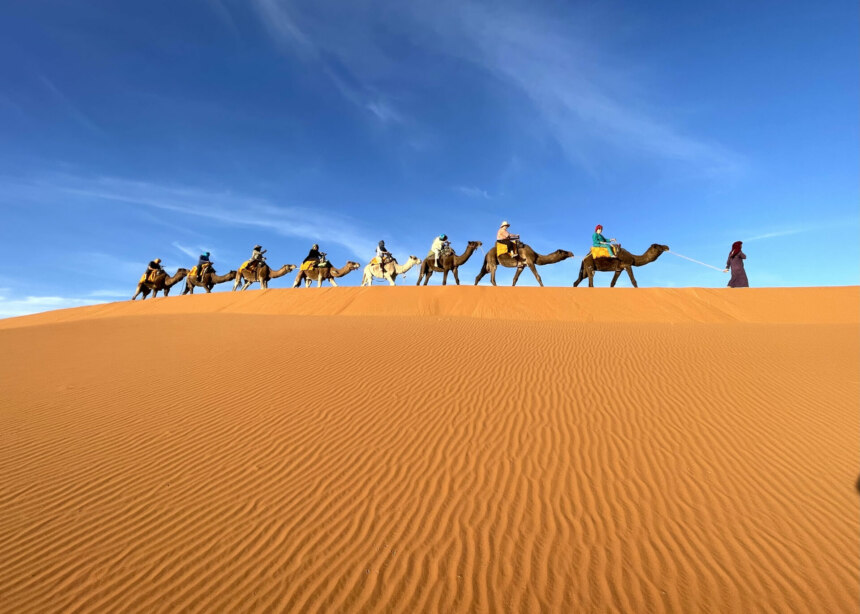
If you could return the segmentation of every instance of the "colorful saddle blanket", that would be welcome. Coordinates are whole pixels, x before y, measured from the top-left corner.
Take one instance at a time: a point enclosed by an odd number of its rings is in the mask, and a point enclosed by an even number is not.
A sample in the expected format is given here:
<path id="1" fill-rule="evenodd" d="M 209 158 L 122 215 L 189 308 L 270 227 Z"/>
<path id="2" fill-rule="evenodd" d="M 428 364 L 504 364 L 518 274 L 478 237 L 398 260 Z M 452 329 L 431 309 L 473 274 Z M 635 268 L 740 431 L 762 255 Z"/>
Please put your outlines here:
<path id="1" fill-rule="evenodd" d="M 241 272 L 249 268 L 250 268 L 251 260 L 245 260 L 241 265 L 239 269 L 239 272 Z"/>
<path id="2" fill-rule="evenodd" d="M 376 266 L 380 265 L 378 257 L 375 257 L 371 260 L 370 264 Z M 391 258 L 387 258 L 387 256 L 384 260 L 384 265 L 386 265 L 392 262 L 394 260 Z"/>
<path id="3" fill-rule="evenodd" d="M 609 258 L 614 256 L 610 253 L 609 248 L 605 247 L 591 247 L 591 254 L 593 258 Z"/>
<path id="4" fill-rule="evenodd" d="M 198 267 L 196 264 L 190 271 L 188 275 L 190 277 L 196 277 L 198 273 Z M 205 264 L 200 272 L 201 275 L 207 271 L 212 269 L 210 264 Z"/>
<path id="5" fill-rule="evenodd" d="M 306 271 L 310 270 L 315 267 L 318 263 L 317 261 L 311 260 L 307 260 L 309 261 L 304 261 L 301 265 L 300 270 L 302 271 Z"/>
<path id="6" fill-rule="evenodd" d="M 497 241 L 496 246 L 497 256 L 501 256 L 507 254 L 509 251 L 509 247 L 506 243 L 498 242 Z"/>
<path id="7" fill-rule="evenodd" d="M 149 282 L 150 283 L 154 283 L 160 271 L 153 271 L 151 272 L 142 274 L 141 279 L 140 277 L 139 283 Z"/>

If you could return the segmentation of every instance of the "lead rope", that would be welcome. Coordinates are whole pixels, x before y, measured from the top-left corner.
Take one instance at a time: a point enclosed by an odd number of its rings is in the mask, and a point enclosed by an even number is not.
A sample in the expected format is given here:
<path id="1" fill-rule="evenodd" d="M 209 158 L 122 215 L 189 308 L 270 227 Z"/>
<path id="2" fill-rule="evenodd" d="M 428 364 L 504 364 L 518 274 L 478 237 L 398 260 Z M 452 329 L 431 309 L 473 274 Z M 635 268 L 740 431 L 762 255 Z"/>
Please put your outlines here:
<path id="1" fill-rule="evenodd" d="M 688 257 L 672 251 L 670 250 L 668 253 L 701 265 L 718 271 L 723 272 L 724 270 Z"/>

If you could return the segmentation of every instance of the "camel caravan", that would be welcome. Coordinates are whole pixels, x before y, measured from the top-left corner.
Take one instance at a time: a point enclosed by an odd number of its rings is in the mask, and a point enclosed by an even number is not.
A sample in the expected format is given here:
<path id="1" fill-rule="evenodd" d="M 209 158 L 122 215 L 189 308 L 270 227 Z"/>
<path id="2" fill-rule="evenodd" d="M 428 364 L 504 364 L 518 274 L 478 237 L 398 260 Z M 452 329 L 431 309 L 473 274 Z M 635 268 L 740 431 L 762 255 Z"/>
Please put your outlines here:
<path id="1" fill-rule="evenodd" d="M 251 257 L 234 270 L 218 275 L 207 251 L 201 254 L 196 265 L 190 269 L 180 268 L 171 276 L 163 269 L 160 258 L 151 261 L 139 281 L 132 299 L 154 297 L 160 292 L 166 297 L 173 286 L 185 280 L 183 295 L 193 293 L 196 287 L 210 293 L 216 284 L 233 281 L 233 290 L 246 290 L 255 283 L 267 290 L 269 282 L 298 270 L 292 288 L 309 287 L 315 282 L 320 288 L 325 280 L 337 288 L 336 280 L 362 267 L 358 262 L 349 261 L 342 267 L 335 267 L 315 243 L 300 265 L 286 264 L 274 270 L 266 261 L 266 250 L 260 245 L 254 246 Z M 371 286 L 377 279 L 394 286 L 398 277 L 404 277 L 417 266 L 418 278 L 416 285 L 427 285 L 433 273 L 442 273 L 442 285 L 447 285 L 448 275 L 452 275 L 456 285 L 460 285 L 459 270 L 483 245 L 481 241 L 469 241 L 461 254 L 457 254 L 444 233 L 435 238 L 424 260 L 412 255 L 401 265 L 380 240 L 375 255 L 363 269 L 361 286 Z M 524 269 L 531 271 L 540 286 L 544 285 L 537 267 L 561 262 L 575 256 L 571 251 L 559 249 L 545 255 L 540 254 L 509 231 L 510 224 L 504 220 L 498 230 L 494 246 L 484 253 L 480 270 L 474 281 L 475 286 L 489 273 L 491 285 L 496 286 L 496 273 L 499 266 L 515 269 L 512 285 L 516 285 Z M 667 245 L 653 244 L 640 256 L 625 250 L 614 238 L 606 239 L 599 224 L 593 233 L 591 250 L 582 261 L 574 288 L 587 278 L 589 287 L 593 287 L 594 273 L 599 272 L 614 272 L 610 287 L 614 287 L 621 274 L 626 271 L 633 286 L 638 287 L 632 269 L 652 262 L 669 249 Z"/>

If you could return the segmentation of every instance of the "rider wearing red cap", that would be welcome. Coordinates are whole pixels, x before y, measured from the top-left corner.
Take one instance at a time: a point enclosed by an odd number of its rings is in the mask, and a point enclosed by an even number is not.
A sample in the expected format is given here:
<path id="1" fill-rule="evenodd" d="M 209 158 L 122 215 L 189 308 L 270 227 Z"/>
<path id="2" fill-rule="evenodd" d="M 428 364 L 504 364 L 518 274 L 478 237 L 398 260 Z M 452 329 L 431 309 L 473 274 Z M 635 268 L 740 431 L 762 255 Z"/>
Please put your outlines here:
<path id="1" fill-rule="evenodd" d="M 615 242 L 614 238 L 607 240 L 602 233 L 603 227 L 599 223 L 595 228 L 595 230 L 592 236 L 592 241 L 593 247 L 606 248 L 611 257 L 616 257 L 614 241 Z"/>

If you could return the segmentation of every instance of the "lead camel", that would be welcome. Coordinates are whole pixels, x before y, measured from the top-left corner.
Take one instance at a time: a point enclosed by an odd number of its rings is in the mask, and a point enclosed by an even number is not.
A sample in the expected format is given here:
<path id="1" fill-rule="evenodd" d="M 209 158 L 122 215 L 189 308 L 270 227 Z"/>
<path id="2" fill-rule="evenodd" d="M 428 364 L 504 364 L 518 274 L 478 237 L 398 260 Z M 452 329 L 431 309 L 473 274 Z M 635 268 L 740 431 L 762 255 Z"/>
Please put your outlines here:
<path id="1" fill-rule="evenodd" d="M 610 287 L 614 287 L 622 272 L 627 272 L 634 287 L 639 287 L 632 272 L 632 267 L 642 266 L 653 262 L 663 253 L 670 250 L 667 245 L 652 244 L 642 255 L 635 255 L 624 249 L 620 249 L 616 258 L 595 258 L 590 254 L 583 259 L 578 278 L 572 285 L 576 288 L 587 276 L 590 288 L 594 286 L 593 279 L 595 271 L 604 272 L 615 272 Z"/>

